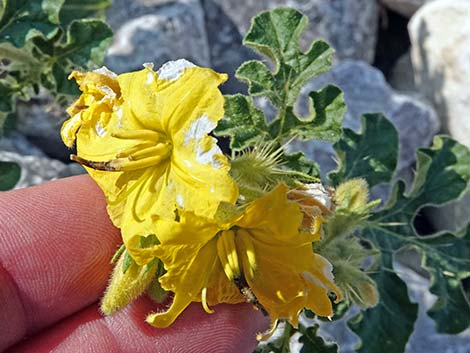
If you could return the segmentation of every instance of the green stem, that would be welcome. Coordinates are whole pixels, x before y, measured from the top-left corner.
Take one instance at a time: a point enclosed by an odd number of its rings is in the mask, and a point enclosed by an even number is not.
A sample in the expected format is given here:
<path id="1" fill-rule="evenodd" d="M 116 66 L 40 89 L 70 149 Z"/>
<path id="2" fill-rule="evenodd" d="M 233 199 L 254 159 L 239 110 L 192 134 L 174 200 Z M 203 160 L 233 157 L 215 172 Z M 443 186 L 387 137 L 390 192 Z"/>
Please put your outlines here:
<path id="1" fill-rule="evenodd" d="M 284 105 L 283 107 L 279 109 L 278 118 L 280 120 L 279 131 L 277 138 L 276 136 L 276 140 L 280 145 L 282 141 L 284 127 L 285 123 L 286 113 L 286 108 Z"/>

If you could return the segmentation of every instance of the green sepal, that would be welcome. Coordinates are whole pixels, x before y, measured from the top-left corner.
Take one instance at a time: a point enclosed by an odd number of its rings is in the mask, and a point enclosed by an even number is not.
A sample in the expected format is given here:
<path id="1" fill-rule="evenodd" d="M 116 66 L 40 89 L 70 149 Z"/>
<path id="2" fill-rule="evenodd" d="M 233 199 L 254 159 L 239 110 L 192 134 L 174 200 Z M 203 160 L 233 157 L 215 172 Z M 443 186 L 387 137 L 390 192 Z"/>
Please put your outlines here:
<path id="1" fill-rule="evenodd" d="M 150 234 L 146 236 L 141 236 L 139 240 L 139 247 L 142 248 L 147 248 L 151 247 L 155 245 L 159 245 L 160 243 L 159 239 L 158 238 L 155 234 Z"/>
<path id="2" fill-rule="evenodd" d="M 123 253 L 122 258 L 123 258 L 122 267 L 123 274 L 125 274 L 130 267 L 134 264 L 136 264 L 134 260 L 131 256 L 127 250 Z"/>
<path id="3" fill-rule="evenodd" d="M 126 248 L 124 244 L 122 244 L 115 253 L 112 258 L 110 262 L 110 264 L 114 264 L 121 256 L 126 249 Z"/>
<path id="4" fill-rule="evenodd" d="M 120 257 L 112 273 L 110 282 L 107 288 L 101 303 L 101 309 L 104 314 L 110 315 L 126 306 L 139 296 L 143 294 L 147 289 L 152 281 L 156 281 L 156 275 L 159 265 L 155 263 L 150 266 L 139 266 L 130 256 L 126 249 Z"/>
<path id="5" fill-rule="evenodd" d="M 0 191 L 6 191 L 14 188 L 21 176 L 21 167 L 17 163 L 13 162 L 4 161 L 0 161 Z"/>
<path id="6" fill-rule="evenodd" d="M 337 186 L 343 181 L 358 177 L 364 178 L 367 182 L 370 188 L 378 184 L 390 181 L 397 165 L 398 153 L 399 147 L 398 134 L 393 124 L 386 119 L 382 114 L 367 114 L 362 117 L 362 131 L 358 134 L 350 129 L 344 129 L 343 137 L 333 146 L 337 154 L 339 162 L 338 169 L 328 174 L 328 178 L 331 184 Z"/>

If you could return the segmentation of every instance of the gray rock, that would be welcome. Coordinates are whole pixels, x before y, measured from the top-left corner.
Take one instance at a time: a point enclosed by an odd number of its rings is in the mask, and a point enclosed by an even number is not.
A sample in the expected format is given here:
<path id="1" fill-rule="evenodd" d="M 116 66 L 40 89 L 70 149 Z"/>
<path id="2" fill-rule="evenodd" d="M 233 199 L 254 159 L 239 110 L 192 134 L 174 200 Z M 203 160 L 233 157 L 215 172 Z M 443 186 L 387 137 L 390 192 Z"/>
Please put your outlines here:
<path id="1" fill-rule="evenodd" d="M 470 84 L 470 1 L 464 0 L 438 0 L 423 6 L 413 17 L 409 24 L 409 30 L 411 42 L 411 54 L 417 85 L 425 96 L 433 102 L 442 120 L 444 131 L 448 132 L 460 142 L 470 147 L 470 104 L 470 92 L 468 88 Z"/>
<path id="2" fill-rule="evenodd" d="M 257 55 L 250 49 L 242 45 L 242 37 L 236 26 L 233 22 L 213 0 L 202 0 L 205 16 L 207 37 L 210 50 L 211 67 L 218 72 L 224 72 L 229 74 L 229 80 L 221 86 L 221 90 L 225 93 L 230 94 L 245 92 L 247 89 L 247 85 L 237 80 L 234 76 L 236 69 L 244 62 L 248 60 L 257 59 Z"/>
<path id="3" fill-rule="evenodd" d="M 42 184 L 42 183 L 64 177 L 81 174 L 85 171 L 83 168 L 77 164 L 72 164 L 68 165 L 56 160 L 45 157 L 41 157 L 29 155 L 22 155 L 12 152 L 0 151 L 0 161 L 13 161 L 20 165 L 22 170 L 20 179 L 14 189 L 17 189 Z"/>
<path id="4" fill-rule="evenodd" d="M 153 62 L 157 68 L 167 61 L 183 58 L 202 66 L 210 66 L 210 56 L 205 27 L 204 13 L 198 0 L 160 1 L 135 1 L 117 0 L 107 12 L 107 18 L 115 33 L 114 40 L 108 51 L 105 61 L 106 66 L 118 73 L 141 69 L 144 62 Z"/>
<path id="5" fill-rule="evenodd" d="M 376 1 L 366 0 L 334 0 L 247 0 L 215 0 L 234 21 L 244 36 L 250 25 L 250 19 L 260 11 L 281 6 L 288 6 L 298 9 L 309 17 L 310 23 L 303 39 L 304 48 L 315 39 L 324 38 L 336 49 L 336 59 L 342 59 L 351 58 L 364 60 L 371 63 L 374 58 L 377 35 L 378 7 Z"/>
<path id="6" fill-rule="evenodd" d="M 68 160 L 69 152 L 67 148 L 63 143 L 60 136 L 60 129 L 62 124 L 68 117 L 64 107 L 60 105 L 48 94 L 43 93 L 27 102 L 23 102 L 19 101 L 17 105 L 17 121 L 16 128 L 22 134 L 31 142 L 40 149 L 47 155 L 55 159 L 66 161 Z M 20 149 L 19 153 L 31 154 Z"/>
<path id="7" fill-rule="evenodd" d="M 389 86 L 381 72 L 364 62 L 356 61 L 345 61 L 333 67 L 331 71 L 312 80 L 304 87 L 296 109 L 299 114 L 306 116 L 308 112 L 308 106 L 307 95 L 310 91 L 318 89 L 329 83 L 335 84 L 343 90 L 348 109 L 344 120 L 344 126 L 356 131 L 360 131 L 361 115 L 365 113 L 384 113 L 391 121 L 398 130 L 400 142 L 400 154 L 398 168 L 400 175 L 407 179 L 410 168 L 415 163 L 415 153 L 417 148 L 430 145 L 433 137 L 439 130 L 439 121 L 432 107 L 412 97 L 398 93 Z M 323 174 L 335 168 L 336 164 L 333 159 L 334 153 L 330 144 L 321 142 L 311 142 L 293 141 L 289 148 L 293 150 L 303 150 L 312 159 L 320 163 Z M 382 188 L 376 196 L 385 199 L 387 191 Z"/>
<path id="8" fill-rule="evenodd" d="M 435 0 L 380 0 L 381 3 L 392 10 L 406 17 L 410 17 L 422 6 L 426 3 L 430 2 Z"/>
<path id="9" fill-rule="evenodd" d="M 27 138 L 22 134 L 16 131 L 12 131 L 0 138 L 0 151 L 12 152 L 24 155 L 30 155 L 40 157 L 46 157 L 45 153 L 40 149 L 36 146 L 29 142 Z"/>
<path id="10" fill-rule="evenodd" d="M 423 6 L 412 19 L 409 25 L 409 30 L 412 46 L 412 58 L 417 84 L 420 89 L 434 104 L 442 120 L 444 131 L 448 133 L 458 141 L 470 147 L 470 93 L 469 89 L 470 85 L 470 1 L 464 0 L 439 0 Z M 462 227 L 470 221 L 470 190 L 461 201 L 457 201 L 438 209 L 430 209 L 428 213 L 434 226 L 440 229 L 454 229 Z"/>
<path id="11" fill-rule="evenodd" d="M 425 212 L 432 224 L 437 230 L 446 230 L 457 231 L 465 227 L 470 223 L 470 186 L 460 200 L 452 202 L 442 207 L 430 207 L 425 209 Z"/>
<path id="12" fill-rule="evenodd" d="M 411 59 L 411 55 L 409 51 L 400 57 L 397 61 L 391 73 L 389 81 L 390 84 L 394 89 L 405 92 L 417 92 L 418 88 L 416 86 L 414 75 L 414 71 Z"/>

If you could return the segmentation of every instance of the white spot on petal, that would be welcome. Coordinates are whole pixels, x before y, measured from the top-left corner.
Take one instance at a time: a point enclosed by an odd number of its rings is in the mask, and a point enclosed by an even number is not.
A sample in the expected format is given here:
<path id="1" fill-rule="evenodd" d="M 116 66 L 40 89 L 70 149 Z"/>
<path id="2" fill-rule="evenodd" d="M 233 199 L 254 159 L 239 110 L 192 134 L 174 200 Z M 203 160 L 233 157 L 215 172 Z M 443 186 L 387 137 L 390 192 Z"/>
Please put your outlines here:
<path id="1" fill-rule="evenodd" d="M 191 168 L 192 167 L 192 163 L 188 160 L 185 160 L 183 161 L 188 168 Z"/>
<path id="2" fill-rule="evenodd" d="M 157 71 L 158 79 L 164 80 L 173 81 L 177 80 L 183 73 L 187 68 L 195 67 L 194 64 L 184 59 L 180 59 L 175 61 L 170 61 L 166 63 Z"/>
<path id="3" fill-rule="evenodd" d="M 215 192 L 215 190 L 213 186 L 210 188 L 210 192 L 213 193 Z"/>
<path id="4" fill-rule="evenodd" d="M 106 67 L 104 66 L 98 69 L 95 69 L 93 72 L 106 76 L 112 79 L 116 79 L 117 77 L 117 75 Z"/>
<path id="5" fill-rule="evenodd" d="M 104 137 L 106 133 L 106 131 L 100 122 L 98 121 L 95 125 L 95 130 L 96 134 L 100 137 Z"/>
<path id="6" fill-rule="evenodd" d="M 209 133 L 216 127 L 216 123 L 211 120 L 205 113 L 203 115 L 196 119 L 185 133 L 184 145 L 187 145 L 193 138 L 197 142 L 202 139 L 205 135 Z"/>
<path id="7" fill-rule="evenodd" d="M 182 195 L 178 194 L 177 196 L 176 194 L 176 202 L 178 207 L 184 207 L 184 199 Z"/>
<path id="8" fill-rule="evenodd" d="M 150 71 L 147 73 L 147 77 L 146 84 L 149 85 L 154 81 L 154 75 L 152 71 Z"/>
<path id="9" fill-rule="evenodd" d="M 196 150 L 196 159 L 199 163 L 204 164 L 211 164 L 214 168 L 219 168 L 223 165 L 214 157 L 217 155 L 221 155 L 222 153 L 220 149 L 216 144 L 214 140 L 214 145 L 207 151 L 203 151 L 201 146 L 198 146 Z"/>

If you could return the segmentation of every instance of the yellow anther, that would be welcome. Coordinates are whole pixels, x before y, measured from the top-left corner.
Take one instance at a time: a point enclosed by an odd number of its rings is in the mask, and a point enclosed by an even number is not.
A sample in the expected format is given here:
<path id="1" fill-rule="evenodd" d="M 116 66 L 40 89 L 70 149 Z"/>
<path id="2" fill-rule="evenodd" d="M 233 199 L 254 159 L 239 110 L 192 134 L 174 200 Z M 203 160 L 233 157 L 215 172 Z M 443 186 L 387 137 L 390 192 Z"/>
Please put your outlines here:
<path id="1" fill-rule="evenodd" d="M 159 164 L 169 156 L 169 150 L 168 153 L 152 157 L 149 157 L 134 161 L 127 159 L 118 159 L 110 161 L 110 164 L 115 171 L 126 171 L 133 170 L 150 167 Z"/>
<path id="2" fill-rule="evenodd" d="M 247 230 L 241 228 L 237 230 L 237 241 L 240 241 L 243 248 L 246 256 L 242 256 L 242 262 L 245 275 L 248 279 L 253 279 L 255 274 L 256 268 L 255 248 L 250 235 Z"/>
<path id="3" fill-rule="evenodd" d="M 230 280 L 232 280 L 240 274 L 240 270 L 238 258 L 235 243 L 235 233 L 231 230 L 223 231 L 217 240 L 217 245 L 218 255 L 223 267 L 225 273 Z"/>
<path id="4" fill-rule="evenodd" d="M 111 136 L 116 138 L 123 139 L 128 139 L 151 140 L 156 142 L 162 139 L 163 135 L 162 133 L 156 131 L 150 130 L 146 130 L 142 129 L 144 130 L 133 130 L 125 131 L 125 130 L 118 132 L 114 132 Z"/>
<path id="5" fill-rule="evenodd" d="M 139 160 L 145 157 L 151 156 L 168 155 L 171 149 L 171 145 L 168 143 L 160 143 L 154 146 L 142 149 L 136 152 L 131 154 L 128 156 L 129 160 Z"/>
<path id="6" fill-rule="evenodd" d="M 148 147 L 154 146 L 155 144 L 155 142 L 151 141 L 146 141 L 148 142 L 141 143 L 122 151 L 116 155 L 116 158 L 122 158 L 127 157 L 132 154 Z"/>

